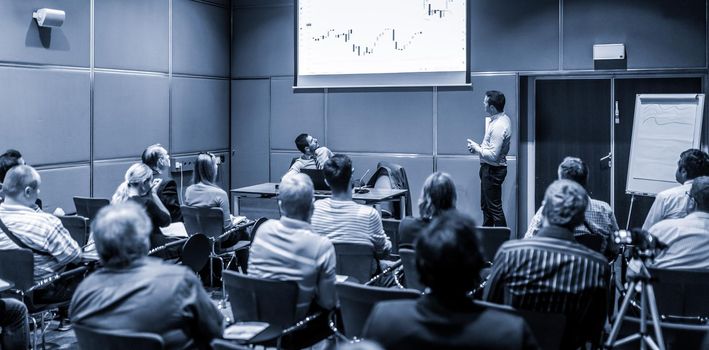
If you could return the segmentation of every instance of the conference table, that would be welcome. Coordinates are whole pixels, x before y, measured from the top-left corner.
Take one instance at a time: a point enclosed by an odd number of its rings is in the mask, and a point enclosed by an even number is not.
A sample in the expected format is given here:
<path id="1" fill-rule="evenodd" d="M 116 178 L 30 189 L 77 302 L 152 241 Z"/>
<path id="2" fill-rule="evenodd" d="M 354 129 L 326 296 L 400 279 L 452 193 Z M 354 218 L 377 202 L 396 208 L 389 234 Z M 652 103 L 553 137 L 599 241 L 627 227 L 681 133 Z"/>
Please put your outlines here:
<path id="1" fill-rule="evenodd" d="M 230 190 L 234 211 L 239 215 L 252 218 L 261 217 L 276 219 L 280 217 L 276 199 L 278 192 L 278 183 L 264 183 Z M 405 208 L 407 190 L 402 189 L 366 188 L 366 192 L 358 191 L 353 191 L 353 200 L 359 203 L 367 205 L 372 205 L 377 203 L 399 201 L 401 204 L 401 208 Z M 318 199 L 326 198 L 331 196 L 331 191 L 315 191 L 315 198 Z M 400 210 L 401 216 L 399 219 L 403 219 L 406 210 Z"/>

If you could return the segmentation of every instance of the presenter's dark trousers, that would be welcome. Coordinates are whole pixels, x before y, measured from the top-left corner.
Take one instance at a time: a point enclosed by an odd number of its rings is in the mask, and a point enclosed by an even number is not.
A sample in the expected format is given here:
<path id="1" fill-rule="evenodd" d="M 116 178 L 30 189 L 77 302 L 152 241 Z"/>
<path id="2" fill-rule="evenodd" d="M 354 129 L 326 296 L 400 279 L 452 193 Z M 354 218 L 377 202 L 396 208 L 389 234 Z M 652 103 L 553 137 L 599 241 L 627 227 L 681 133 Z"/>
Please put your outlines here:
<path id="1" fill-rule="evenodd" d="M 485 163 L 481 163 L 479 174 L 481 181 L 481 207 L 484 217 L 483 222 L 483 226 L 493 226 L 506 227 L 507 225 L 502 206 L 502 185 L 507 173 L 507 166 L 493 166 Z"/>

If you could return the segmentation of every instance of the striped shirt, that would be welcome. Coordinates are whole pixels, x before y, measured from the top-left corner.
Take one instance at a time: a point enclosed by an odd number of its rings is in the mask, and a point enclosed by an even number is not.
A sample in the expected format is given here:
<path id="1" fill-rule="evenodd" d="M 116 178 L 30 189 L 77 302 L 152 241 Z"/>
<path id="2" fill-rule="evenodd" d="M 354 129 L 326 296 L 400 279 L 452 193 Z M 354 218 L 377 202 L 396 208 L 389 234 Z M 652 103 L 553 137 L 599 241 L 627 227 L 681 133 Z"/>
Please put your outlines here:
<path id="1" fill-rule="evenodd" d="M 690 211 L 690 202 L 689 192 L 691 188 L 693 180 L 688 180 L 683 185 L 674 187 L 658 193 L 642 227 L 643 230 L 649 230 L 655 224 L 666 219 L 676 219 L 685 217 Z"/>
<path id="2" fill-rule="evenodd" d="M 342 201 L 326 198 L 315 202 L 315 207 L 311 222 L 314 232 L 326 236 L 334 243 L 353 243 L 366 244 L 372 246 L 377 256 L 386 256 L 391 248 L 391 243 L 384 231 L 379 213 L 372 207 L 359 204 L 352 201 Z"/>
<path id="3" fill-rule="evenodd" d="M 548 313 L 558 313 L 565 314 L 567 318 L 567 328 L 571 331 L 588 331 L 592 334 L 601 329 L 605 315 L 607 286 L 609 281 L 609 267 L 605 257 L 575 242 L 572 232 L 560 227 L 550 226 L 542 228 L 534 238 L 527 240 L 515 240 L 506 242 L 497 253 L 483 296 L 488 301 L 510 305 L 516 308 Z M 572 335 L 570 339 L 578 339 Z"/>
<path id="4" fill-rule="evenodd" d="M 653 235 L 660 241 L 668 245 L 667 249 L 659 253 L 655 258 L 652 266 L 656 268 L 671 269 L 709 269 L 709 213 L 697 211 L 692 213 L 681 219 L 676 219 L 664 220 L 652 226 L 649 232 Z"/>
<path id="5" fill-rule="evenodd" d="M 589 202 L 585 212 L 585 223 L 574 229 L 574 235 L 578 236 L 580 235 L 593 234 L 602 235 L 605 239 L 601 248 L 601 252 L 608 256 L 614 256 L 617 252 L 617 246 L 612 238 L 612 234 L 619 229 L 614 213 L 610 206 L 605 202 L 593 199 L 589 197 Z M 525 239 L 532 238 L 539 230 L 542 226 L 543 220 L 542 207 L 540 207 L 530 222 L 528 229 L 524 236 Z"/>
<path id="6" fill-rule="evenodd" d="M 249 275 L 259 278 L 292 281 L 296 281 L 299 286 L 299 292 L 297 310 L 297 317 L 302 318 L 307 315 L 308 310 L 313 300 L 322 307 L 326 309 L 332 309 L 336 305 L 335 282 L 336 278 L 335 265 L 336 258 L 333 245 L 328 239 L 315 235 L 308 223 L 282 216 L 280 220 L 269 220 L 259 227 L 251 246 L 249 257 Z"/>
<path id="7" fill-rule="evenodd" d="M 81 250 L 77 242 L 73 240 L 69 233 L 62 225 L 60 220 L 55 216 L 25 206 L 2 203 L 0 207 L 0 218 L 12 233 L 24 244 L 39 251 L 49 253 L 46 255 L 34 254 L 34 283 L 38 282 L 42 279 L 61 271 L 67 264 L 80 261 Z M 20 249 L 3 231 L 0 235 L 0 250 Z"/>

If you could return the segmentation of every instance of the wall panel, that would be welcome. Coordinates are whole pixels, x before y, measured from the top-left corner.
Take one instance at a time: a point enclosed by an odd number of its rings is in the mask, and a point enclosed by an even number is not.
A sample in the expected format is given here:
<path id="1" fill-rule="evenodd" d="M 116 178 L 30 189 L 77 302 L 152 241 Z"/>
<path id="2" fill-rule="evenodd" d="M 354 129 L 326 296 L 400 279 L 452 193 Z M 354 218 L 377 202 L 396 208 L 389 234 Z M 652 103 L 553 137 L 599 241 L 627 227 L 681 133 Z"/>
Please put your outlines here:
<path id="1" fill-rule="evenodd" d="M 564 69 L 593 69 L 592 44 L 615 43 L 625 43 L 628 68 L 673 68 L 706 67 L 707 28 L 706 23 L 706 1 L 691 0 L 661 1 L 628 0 L 624 1 L 604 0 L 564 0 L 563 48 Z"/>
<path id="2" fill-rule="evenodd" d="M 168 72 L 169 41 L 169 16 L 167 16 L 169 5 L 169 0 L 95 0 L 95 67 L 106 68 Z"/>
<path id="3" fill-rule="evenodd" d="M 224 149 L 229 148 L 229 80 L 185 78 L 173 78 L 172 87 L 172 143 L 171 152 L 176 153 L 196 152 L 205 150 Z"/>
<path id="4" fill-rule="evenodd" d="M 270 151 L 269 138 L 270 132 L 269 128 L 270 110 L 270 82 L 267 78 L 259 80 L 232 80 L 231 101 L 231 116 L 232 120 L 231 129 L 233 158 L 232 177 L 231 183 L 234 188 L 252 185 L 269 181 L 269 157 Z"/>
<path id="5" fill-rule="evenodd" d="M 174 73 L 181 73 L 229 77 L 230 26 L 229 9 L 189 0 L 173 0 L 173 67 Z"/>
<path id="6" fill-rule="evenodd" d="M 271 97 L 270 101 L 271 115 L 271 149 L 297 150 L 293 140 L 301 133 L 308 133 L 319 139 L 324 146 L 324 96 L 321 90 L 296 91 L 292 89 L 292 78 L 271 78 Z"/>
<path id="7" fill-rule="evenodd" d="M 432 90 L 416 89 L 388 89 L 380 90 L 333 90 L 328 95 L 327 125 L 328 145 L 333 149 L 344 151 L 409 153 L 432 154 L 432 126 L 433 98 Z"/>
<path id="8" fill-rule="evenodd" d="M 505 111 L 512 121 L 512 136 L 509 155 L 517 155 L 518 141 L 518 104 L 516 80 L 516 75 L 498 75 L 494 76 L 472 76 L 472 89 L 438 88 L 438 126 L 437 130 L 438 136 L 438 154 L 445 154 L 468 155 L 466 139 L 470 138 L 476 142 L 481 143 L 485 132 L 485 119 L 487 115 L 484 108 L 484 102 L 485 92 L 489 90 L 497 90 L 505 94 L 506 100 Z"/>
<path id="9" fill-rule="evenodd" d="M 234 35 L 232 43 L 232 64 L 231 71 L 232 77 L 244 77 L 288 75 L 293 75 L 294 60 L 293 56 L 294 44 L 294 19 L 293 6 L 278 6 L 276 7 L 266 7 L 238 8 L 234 15 Z"/>
<path id="10" fill-rule="evenodd" d="M 14 148 L 20 150 L 29 163 L 35 165 L 83 161 L 89 161 L 90 128 L 89 124 L 90 112 L 89 99 L 90 81 L 88 72 L 9 68 L 0 68 L 0 105 L 2 109 L 0 116 L 0 122 L 4 127 L 5 131 L 0 141 L 0 149 Z"/>
<path id="11" fill-rule="evenodd" d="M 94 155 L 96 159 L 103 159 L 124 157 L 139 156 L 146 146 L 156 143 L 160 143 L 168 147 L 169 131 L 168 78 L 158 76 L 136 75 L 97 72 L 95 75 L 94 96 Z"/>
<path id="12" fill-rule="evenodd" d="M 0 61 L 89 67 L 90 10 L 90 0 L 63 0 L 59 2 L 48 0 L 8 0 L 0 2 Z M 67 19 L 60 28 L 39 28 L 32 16 L 34 10 L 46 7 L 65 10 Z"/>
<path id="13" fill-rule="evenodd" d="M 73 167 L 38 170 L 42 180 L 40 197 L 43 203 L 43 210 L 47 212 L 53 212 L 57 207 L 61 207 L 66 213 L 75 212 L 75 208 L 73 201 L 73 196 L 89 196 L 90 190 L 90 169 L 88 165 L 82 165 Z"/>
<path id="14" fill-rule="evenodd" d="M 110 199 L 119 185 L 123 182 L 125 173 L 132 164 L 140 161 L 139 157 L 132 160 L 122 160 L 100 161 L 94 162 L 94 168 L 93 195 L 94 197 Z"/>

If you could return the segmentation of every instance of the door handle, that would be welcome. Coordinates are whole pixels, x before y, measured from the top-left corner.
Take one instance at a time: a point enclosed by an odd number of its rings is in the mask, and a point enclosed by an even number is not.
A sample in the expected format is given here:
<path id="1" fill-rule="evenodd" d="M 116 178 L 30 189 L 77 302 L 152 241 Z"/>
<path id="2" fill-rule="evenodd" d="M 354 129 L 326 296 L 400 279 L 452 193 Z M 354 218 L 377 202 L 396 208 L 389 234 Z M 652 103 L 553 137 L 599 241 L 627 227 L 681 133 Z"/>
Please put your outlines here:
<path id="1" fill-rule="evenodd" d="M 609 154 L 599 159 L 601 169 L 610 169 L 612 165 L 612 160 L 613 156 L 611 151 Z"/>

